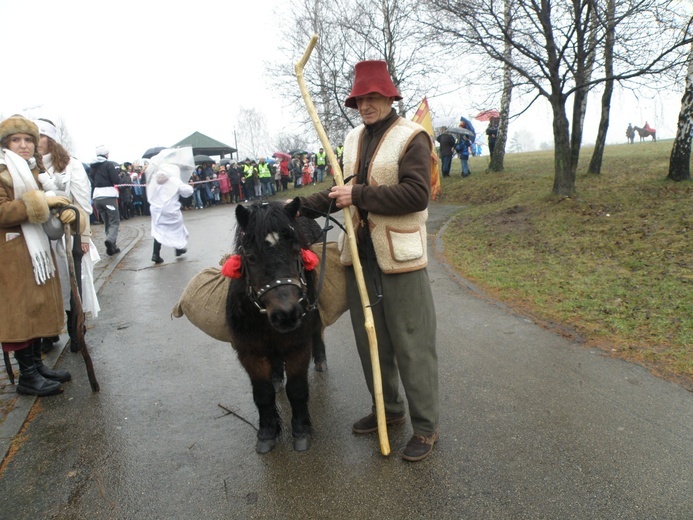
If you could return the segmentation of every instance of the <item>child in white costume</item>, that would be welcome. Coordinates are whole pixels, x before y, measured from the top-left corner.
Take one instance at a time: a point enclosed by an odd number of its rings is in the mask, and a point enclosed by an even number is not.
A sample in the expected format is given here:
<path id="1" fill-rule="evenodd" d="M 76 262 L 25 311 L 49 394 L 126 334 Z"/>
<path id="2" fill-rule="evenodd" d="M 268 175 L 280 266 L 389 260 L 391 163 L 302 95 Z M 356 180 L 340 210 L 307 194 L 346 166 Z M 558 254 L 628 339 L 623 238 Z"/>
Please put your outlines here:
<path id="1" fill-rule="evenodd" d="M 185 253 L 189 234 L 184 224 L 179 197 L 190 197 L 194 189 L 187 182 L 194 168 L 194 161 L 191 147 L 175 149 L 168 149 L 164 150 L 152 158 L 146 169 L 147 181 L 147 197 L 150 205 L 151 221 L 151 234 L 154 240 L 152 261 L 158 264 L 164 261 L 160 255 L 161 245 L 174 248 L 178 257 Z"/>

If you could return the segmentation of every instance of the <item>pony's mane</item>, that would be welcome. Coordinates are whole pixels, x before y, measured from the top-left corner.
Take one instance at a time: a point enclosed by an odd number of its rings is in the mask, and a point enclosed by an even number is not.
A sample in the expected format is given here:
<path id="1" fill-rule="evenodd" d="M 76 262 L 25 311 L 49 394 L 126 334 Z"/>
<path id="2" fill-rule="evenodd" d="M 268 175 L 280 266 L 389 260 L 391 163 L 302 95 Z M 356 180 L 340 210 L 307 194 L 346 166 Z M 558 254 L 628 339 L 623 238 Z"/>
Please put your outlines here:
<path id="1" fill-rule="evenodd" d="M 235 240 L 236 250 L 244 243 L 251 244 L 258 250 L 262 249 L 266 236 L 273 232 L 279 232 L 285 235 L 289 232 L 294 236 L 297 242 L 303 243 L 300 227 L 296 225 L 295 220 L 291 219 L 285 210 L 283 203 L 273 202 L 266 204 L 254 204 L 248 207 L 250 214 L 247 227 L 244 231 L 237 225 Z"/>

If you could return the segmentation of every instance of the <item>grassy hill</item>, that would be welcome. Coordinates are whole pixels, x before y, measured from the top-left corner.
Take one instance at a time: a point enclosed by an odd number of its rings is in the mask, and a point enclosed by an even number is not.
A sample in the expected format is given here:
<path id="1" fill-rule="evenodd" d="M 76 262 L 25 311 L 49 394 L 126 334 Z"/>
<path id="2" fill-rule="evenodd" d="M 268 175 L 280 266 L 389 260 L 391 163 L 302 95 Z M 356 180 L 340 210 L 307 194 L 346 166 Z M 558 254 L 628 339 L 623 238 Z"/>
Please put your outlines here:
<path id="1" fill-rule="evenodd" d="M 601 175 L 585 174 L 593 148 L 583 148 L 576 183 L 577 194 L 572 198 L 559 200 L 550 194 L 553 183 L 553 152 L 535 152 L 506 155 L 504 173 L 484 173 L 489 157 L 470 158 L 471 177 L 460 179 L 460 161 L 453 160 L 453 177 L 444 179 L 440 202 L 464 205 L 445 231 L 444 242 L 446 259 L 461 275 L 485 290 L 488 294 L 548 324 L 561 324 L 577 332 L 589 346 L 596 346 L 616 356 L 648 366 L 652 370 L 693 390 L 693 182 L 676 183 L 665 181 L 672 142 L 650 142 L 607 146 Z"/>

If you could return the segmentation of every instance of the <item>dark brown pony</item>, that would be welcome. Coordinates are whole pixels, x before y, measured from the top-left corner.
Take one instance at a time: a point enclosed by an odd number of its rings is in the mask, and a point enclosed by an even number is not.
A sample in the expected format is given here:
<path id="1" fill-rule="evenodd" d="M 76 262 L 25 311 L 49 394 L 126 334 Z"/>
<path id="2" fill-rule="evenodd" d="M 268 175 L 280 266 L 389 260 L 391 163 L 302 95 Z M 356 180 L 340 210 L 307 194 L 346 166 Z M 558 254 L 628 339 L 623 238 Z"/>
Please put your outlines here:
<path id="1" fill-rule="evenodd" d="M 232 279 L 228 294 L 226 314 L 232 337 L 232 343 L 240 362 L 250 377 L 254 401 L 259 411 L 259 425 L 256 448 L 257 453 L 267 453 L 274 447 L 281 430 L 281 423 L 275 401 L 275 387 L 272 380 L 286 372 L 286 394 L 292 409 L 292 430 L 294 450 L 303 451 L 309 449 L 312 430 L 308 406 L 309 391 L 307 375 L 313 350 L 315 350 L 316 368 L 320 357 L 325 358 L 321 336 L 323 329 L 318 311 L 313 305 L 316 300 L 314 273 L 305 269 L 301 251 L 309 245 L 310 241 L 297 217 L 299 202 L 298 197 L 286 205 L 278 202 L 258 203 L 248 206 L 238 205 L 236 209 L 237 227 L 234 251 L 241 257 L 242 277 Z"/>
<path id="2" fill-rule="evenodd" d="M 649 126 L 646 122 L 645 127 L 642 128 L 635 126 L 634 129 L 639 135 L 641 143 L 647 138 L 651 136 L 653 141 L 656 142 L 656 130 L 649 127 Z"/>

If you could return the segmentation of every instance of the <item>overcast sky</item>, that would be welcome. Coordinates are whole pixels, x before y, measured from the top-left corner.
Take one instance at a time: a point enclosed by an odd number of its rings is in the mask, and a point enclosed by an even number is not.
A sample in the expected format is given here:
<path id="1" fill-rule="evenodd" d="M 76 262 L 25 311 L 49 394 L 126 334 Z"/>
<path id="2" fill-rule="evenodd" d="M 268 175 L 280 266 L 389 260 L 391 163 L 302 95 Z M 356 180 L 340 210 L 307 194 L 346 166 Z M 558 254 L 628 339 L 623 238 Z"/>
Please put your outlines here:
<path id="1" fill-rule="evenodd" d="M 33 1 L 0 0 L 0 18 L 6 47 L 2 85 L 0 89 L 0 115 L 4 118 L 15 113 L 63 121 L 73 141 L 73 151 L 84 163 L 93 160 L 95 146 L 104 144 L 111 149 L 111 159 L 120 162 L 137 160 L 149 147 L 173 145 L 197 130 L 234 147 L 234 129 L 240 107 L 253 108 L 265 114 L 271 135 L 292 130 L 293 124 L 280 98 L 269 89 L 265 63 L 279 59 L 277 48 L 285 26 L 286 0 L 198 0 L 186 3 L 155 0 L 97 0 Z M 616 94 L 608 142 L 624 142 L 627 123 L 642 125 L 647 119 L 661 137 L 674 137 L 680 94 L 654 99 L 638 99 L 631 93 Z M 540 104 L 520 120 L 511 124 L 510 133 L 530 133 L 537 147 L 542 141 L 551 141 L 551 114 L 546 104 Z M 474 93 L 429 101 L 434 114 L 473 116 L 470 102 Z M 598 99 L 591 101 L 592 119 L 586 119 L 585 142 L 595 141 Z"/>
<path id="2" fill-rule="evenodd" d="M 281 34 L 281 0 L 238 1 L 200 0 L 185 3 L 154 0 L 121 0 L 113 2 L 101 0 L 33 1 L 0 0 L 3 39 L 6 43 L 6 57 L 0 96 L 0 115 L 6 117 L 18 113 L 63 120 L 72 138 L 76 155 L 83 161 L 91 160 L 96 145 L 105 144 L 111 149 L 111 159 L 121 162 L 138 158 L 149 147 L 171 145 L 197 131 L 233 146 L 234 125 L 240 107 L 255 107 L 266 115 L 272 133 L 277 133 L 283 104 L 266 86 L 265 62 L 276 58 L 276 47 Z"/>

